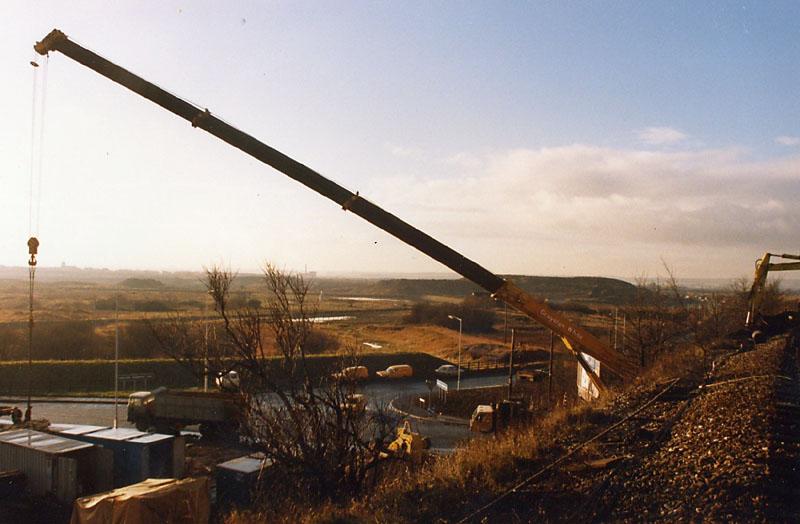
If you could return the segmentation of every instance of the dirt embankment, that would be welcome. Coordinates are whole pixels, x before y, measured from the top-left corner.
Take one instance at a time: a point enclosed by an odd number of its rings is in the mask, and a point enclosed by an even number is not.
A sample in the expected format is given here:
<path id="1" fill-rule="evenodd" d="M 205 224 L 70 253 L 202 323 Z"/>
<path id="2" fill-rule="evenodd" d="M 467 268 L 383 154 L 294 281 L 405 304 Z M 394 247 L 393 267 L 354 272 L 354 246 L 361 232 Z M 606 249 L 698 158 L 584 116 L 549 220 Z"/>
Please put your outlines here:
<path id="1" fill-rule="evenodd" d="M 531 427 L 502 437 L 473 440 L 458 452 L 406 473 L 387 476 L 377 493 L 347 508 L 329 508 L 344 520 L 356 522 L 668 522 L 722 521 L 747 522 L 797 522 L 800 518 L 800 478 L 796 466 L 800 453 L 800 428 L 795 418 L 800 409 L 797 363 L 798 343 L 791 337 L 782 336 L 760 345 L 750 352 L 732 354 L 719 361 L 711 374 L 703 376 L 697 353 L 671 355 L 660 368 L 608 404 L 558 411 L 538 421 Z"/>
<path id="2" fill-rule="evenodd" d="M 750 352 L 733 355 L 717 368 L 706 386 L 702 388 L 673 427 L 668 437 L 654 454 L 644 456 L 637 464 L 613 480 L 606 503 L 614 502 L 610 516 L 612 520 L 650 520 L 661 519 L 669 521 L 703 520 L 722 521 L 796 521 L 798 517 L 796 502 L 798 475 L 795 471 L 800 433 L 792 418 L 798 409 L 799 393 L 795 355 L 797 349 L 790 339 L 778 338 Z"/>
<path id="3" fill-rule="evenodd" d="M 797 461 L 800 456 L 800 427 L 795 419 L 800 407 L 796 354 L 799 346 L 793 337 L 778 337 L 749 351 L 725 357 L 704 381 L 684 377 L 665 389 L 665 384 L 642 384 L 595 414 L 611 431 L 582 448 L 556 468 L 528 484 L 482 514 L 490 520 L 595 522 L 599 521 L 632 522 L 741 521 L 754 522 L 797 521 L 800 517 Z M 585 442 L 588 436 L 604 429 L 600 426 L 561 440 L 563 452 L 551 454 L 552 460 Z M 665 393 L 648 404 L 660 391 Z"/>

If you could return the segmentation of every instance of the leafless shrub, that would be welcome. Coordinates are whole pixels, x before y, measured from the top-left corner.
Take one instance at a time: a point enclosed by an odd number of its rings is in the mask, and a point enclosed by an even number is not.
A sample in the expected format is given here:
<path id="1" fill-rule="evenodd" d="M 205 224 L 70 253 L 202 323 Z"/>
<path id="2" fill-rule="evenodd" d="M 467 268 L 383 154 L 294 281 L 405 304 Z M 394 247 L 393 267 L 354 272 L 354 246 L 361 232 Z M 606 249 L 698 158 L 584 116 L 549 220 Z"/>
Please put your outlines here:
<path id="1" fill-rule="evenodd" d="M 647 366 L 659 355 L 671 348 L 676 341 L 679 334 L 686 331 L 686 314 L 681 305 L 680 299 L 676 301 L 677 285 L 671 273 L 666 281 L 660 278 L 651 281 L 643 276 L 636 279 L 636 291 L 632 303 L 622 308 L 627 323 L 625 347 L 637 357 L 641 367 Z"/>
<path id="2" fill-rule="evenodd" d="M 268 487 L 271 500 L 280 492 L 289 500 L 333 500 L 359 493 L 378 480 L 382 463 L 380 454 L 393 427 L 393 420 L 382 411 L 356 408 L 352 403 L 353 383 L 325 378 L 308 358 L 314 343 L 316 305 L 308 300 L 308 283 L 299 275 L 288 274 L 268 264 L 264 270 L 265 295 L 258 307 L 231 308 L 229 300 L 235 275 L 216 266 L 207 270 L 205 283 L 221 321 L 221 332 L 215 337 L 206 337 L 201 322 L 174 320 L 155 325 L 157 336 L 165 352 L 189 366 L 199 375 L 206 367 L 212 376 L 232 370 L 239 374 L 243 415 L 240 422 L 240 430 L 244 440 L 273 461 L 271 477 L 282 480 Z M 265 343 L 268 337 L 273 339 L 277 357 L 271 355 Z M 343 357 L 342 365 L 352 365 L 355 355 Z"/>

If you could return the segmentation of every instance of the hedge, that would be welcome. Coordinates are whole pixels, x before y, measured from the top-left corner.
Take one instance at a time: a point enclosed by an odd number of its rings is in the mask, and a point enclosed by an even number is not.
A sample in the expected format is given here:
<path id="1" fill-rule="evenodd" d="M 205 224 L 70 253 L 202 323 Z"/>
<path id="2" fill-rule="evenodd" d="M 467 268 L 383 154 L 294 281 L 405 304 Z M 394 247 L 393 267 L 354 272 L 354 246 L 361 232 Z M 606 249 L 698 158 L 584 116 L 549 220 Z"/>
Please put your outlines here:
<path id="1" fill-rule="evenodd" d="M 114 360 L 53 361 L 34 361 L 31 366 L 31 394 L 38 395 L 101 392 L 112 391 L 114 387 Z M 163 385 L 172 388 L 186 388 L 199 386 L 201 382 L 188 368 L 171 359 L 119 360 L 119 375 L 151 374 L 155 377 L 148 382 L 150 390 Z M 402 363 L 413 365 L 416 377 L 431 378 L 435 367 L 448 362 L 425 353 L 372 353 L 359 356 L 359 364 L 367 366 L 371 374 L 390 365 Z M 17 396 L 27 394 L 28 374 L 28 361 L 0 362 L 0 394 Z M 342 357 L 335 355 L 314 355 L 306 358 L 310 373 L 314 376 L 323 376 L 335 371 Z M 272 362 L 280 362 L 276 357 Z"/>

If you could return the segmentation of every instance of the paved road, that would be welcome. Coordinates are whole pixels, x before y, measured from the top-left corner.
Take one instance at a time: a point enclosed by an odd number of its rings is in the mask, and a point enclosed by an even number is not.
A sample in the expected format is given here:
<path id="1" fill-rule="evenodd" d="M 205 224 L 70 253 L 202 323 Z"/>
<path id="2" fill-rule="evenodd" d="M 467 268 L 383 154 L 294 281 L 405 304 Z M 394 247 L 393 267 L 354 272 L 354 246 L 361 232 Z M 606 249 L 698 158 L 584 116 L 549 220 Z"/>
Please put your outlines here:
<path id="1" fill-rule="evenodd" d="M 363 388 L 365 393 L 373 403 L 386 403 L 400 395 L 407 394 L 416 394 L 427 397 L 429 390 L 424 380 L 404 382 L 390 382 L 386 381 L 369 383 Z M 506 384 L 507 378 L 507 372 L 475 375 L 467 377 L 462 375 L 461 388 L 466 389 Z M 449 377 L 444 380 L 448 385 L 450 391 L 456 390 L 457 382 L 456 377 Z"/>
<path id="2" fill-rule="evenodd" d="M 102 402 L 77 402 L 62 398 L 60 402 L 33 402 L 33 418 L 44 418 L 53 423 L 66 423 L 111 426 L 114 421 L 114 405 L 109 403 L 107 399 Z M 423 380 L 398 382 L 374 382 L 364 386 L 364 392 L 370 400 L 371 406 L 386 405 L 393 399 L 400 395 L 411 394 L 427 397 L 429 389 Z M 458 442 L 473 437 L 465 425 L 447 424 L 436 421 L 414 421 L 415 429 L 430 437 L 433 447 L 445 451 L 451 450 Z M 492 386 L 505 383 L 507 377 L 503 374 L 488 374 L 461 378 L 461 389 Z M 119 426 L 132 428 L 132 424 L 126 421 L 127 412 L 126 399 L 122 398 L 118 406 Z M 456 378 L 445 379 L 451 391 L 456 389 Z M 12 403 L 24 409 L 25 401 Z"/>

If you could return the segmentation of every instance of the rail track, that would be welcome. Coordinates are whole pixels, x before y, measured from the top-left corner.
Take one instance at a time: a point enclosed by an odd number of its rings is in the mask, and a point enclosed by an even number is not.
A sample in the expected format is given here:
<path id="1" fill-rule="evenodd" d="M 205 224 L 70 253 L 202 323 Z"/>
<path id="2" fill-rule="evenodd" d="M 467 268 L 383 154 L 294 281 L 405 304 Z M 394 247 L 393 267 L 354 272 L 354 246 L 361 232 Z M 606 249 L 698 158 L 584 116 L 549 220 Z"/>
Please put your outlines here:
<path id="1" fill-rule="evenodd" d="M 710 375 L 640 386 L 592 416 L 597 423 L 593 434 L 567 437 L 536 472 L 460 520 L 460 522 L 498 521 L 511 522 L 550 521 L 568 522 L 715 521 L 800 521 L 800 422 L 800 389 L 797 370 L 798 335 L 778 336 L 746 353 L 733 353 L 722 359 Z"/>

